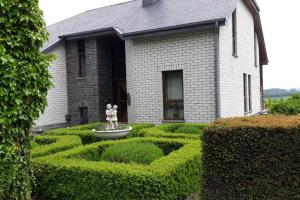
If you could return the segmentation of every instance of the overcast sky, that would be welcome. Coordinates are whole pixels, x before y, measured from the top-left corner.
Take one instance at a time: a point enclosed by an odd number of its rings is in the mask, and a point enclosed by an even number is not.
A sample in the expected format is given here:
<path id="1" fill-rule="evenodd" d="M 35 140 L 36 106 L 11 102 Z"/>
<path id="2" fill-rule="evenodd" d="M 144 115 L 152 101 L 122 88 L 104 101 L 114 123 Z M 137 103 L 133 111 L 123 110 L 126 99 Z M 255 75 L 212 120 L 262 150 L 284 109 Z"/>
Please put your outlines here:
<path id="1" fill-rule="evenodd" d="M 287 0 L 283 1 L 275 0 L 257 0 L 258 3 L 261 9 L 261 15 L 268 53 L 270 62 L 269 65 L 264 67 L 264 80 L 265 88 L 300 88 L 300 28 L 297 23 L 300 18 L 300 0 Z M 57 22 L 90 9 L 96 8 L 113 4 L 124 2 L 129 0 L 40 0 L 40 6 L 44 13 L 44 17 L 48 26 Z"/>

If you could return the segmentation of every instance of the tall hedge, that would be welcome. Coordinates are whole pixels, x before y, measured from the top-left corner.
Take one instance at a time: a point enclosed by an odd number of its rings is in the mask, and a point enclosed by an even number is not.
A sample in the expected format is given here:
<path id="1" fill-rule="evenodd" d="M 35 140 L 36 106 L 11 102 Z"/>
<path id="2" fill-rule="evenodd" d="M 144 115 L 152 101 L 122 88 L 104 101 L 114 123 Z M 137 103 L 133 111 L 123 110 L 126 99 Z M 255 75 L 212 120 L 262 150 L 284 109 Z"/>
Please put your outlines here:
<path id="1" fill-rule="evenodd" d="M 1 0 L 0 3 L 0 199 L 29 199 L 30 185 L 30 179 L 29 144 L 29 130 L 32 126 L 34 121 L 45 108 L 47 91 L 51 84 L 48 69 L 52 56 L 46 55 L 40 52 L 40 49 L 46 40 L 48 35 L 45 26 L 38 4 L 38 0 Z"/>
<path id="2" fill-rule="evenodd" d="M 203 198 L 205 200 L 232 199 L 258 199 L 262 200 L 277 199 L 300 199 L 300 116 L 293 117 L 273 116 L 242 118 L 219 120 L 214 123 L 205 131 L 203 139 L 203 171 L 204 175 Z"/>

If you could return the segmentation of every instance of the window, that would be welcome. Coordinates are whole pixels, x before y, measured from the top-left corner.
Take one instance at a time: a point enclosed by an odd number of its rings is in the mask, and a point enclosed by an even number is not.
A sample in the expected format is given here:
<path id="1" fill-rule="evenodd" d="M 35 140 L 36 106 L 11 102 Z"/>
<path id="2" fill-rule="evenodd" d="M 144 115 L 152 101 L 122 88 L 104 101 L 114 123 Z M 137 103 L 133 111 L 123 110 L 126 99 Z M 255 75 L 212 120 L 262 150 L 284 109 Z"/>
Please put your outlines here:
<path id="1" fill-rule="evenodd" d="M 237 14 L 236 10 L 235 10 L 232 15 L 232 36 L 233 52 L 233 56 L 236 56 L 237 58 Z"/>
<path id="2" fill-rule="evenodd" d="M 87 124 L 89 122 L 88 117 L 88 108 L 86 107 L 81 107 L 79 108 L 80 116 L 80 124 Z"/>
<path id="3" fill-rule="evenodd" d="M 257 42 L 258 42 L 257 38 L 257 34 L 255 32 L 254 35 L 254 48 L 255 62 L 255 66 L 258 67 L 259 66 L 258 57 L 258 47 Z"/>
<path id="4" fill-rule="evenodd" d="M 248 97 L 249 111 L 251 114 L 252 110 L 252 81 L 251 83 L 252 79 L 251 81 L 251 75 L 248 75 Z"/>
<path id="5" fill-rule="evenodd" d="M 86 61 L 85 48 L 85 44 L 84 40 L 79 40 L 78 43 L 78 51 L 79 67 L 79 77 L 86 77 Z"/>
<path id="6" fill-rule="evenodd" d="M 183 93 L 183 71 L 172 71 L 168 72 L 163 72 L 163 89 L 164 95 L 163 93 L 164 99 L 164 119 L 167 120 L 184 120 L 184 114 Z"/>
<path id="7" fill-rule="evenodd" d="M 248 91 L 247 82 L 247 74 L 244 73 L 243 76 L 243 82 L 244 98 L 244 108 L 245 116 L 248 112 L 248 93 L 247 89 Z"/>

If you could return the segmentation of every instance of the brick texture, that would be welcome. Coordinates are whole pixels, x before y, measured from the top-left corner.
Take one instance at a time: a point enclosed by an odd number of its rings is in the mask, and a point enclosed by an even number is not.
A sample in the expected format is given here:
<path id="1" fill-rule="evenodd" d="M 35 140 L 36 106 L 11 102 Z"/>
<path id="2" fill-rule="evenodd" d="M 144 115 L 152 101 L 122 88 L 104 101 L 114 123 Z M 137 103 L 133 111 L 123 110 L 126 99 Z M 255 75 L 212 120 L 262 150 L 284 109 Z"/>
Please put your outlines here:
<path id="1" fill-rule="evenodd" d="M 252 77 L 252 103 L 253 111 L 249 115 L 258 113 L 261 109 L 260 102 L 260 84 L 259 67 L 256 67 L 255 63 L 254 46 L 254 24 L 253 17 L 250 12 L 244 4 L 243 1 L 238 1 L 237 8 L 237 49 L 238 59 L 232 55 L 232 21 L 231 16 L 227 21 L 225 26 L 220 27 L 220 76 L 220 80 L 221 112 L 221 117 L 226 118 L 224 117 L 244 116 L 244 104 L 243 81 L 243 73 L 250 74 Z"/>
<path id="2" fill-rule="evenodd" d="M 184 33 L 126 41 L 126 55 L 127 77 L 127 89 L 131 96 L 132 104 L 128 108 L 130 122 L 144 122 L 161 123 L 163 119 L 163 98 L 162 75 L 162 71 L 183 70 L 184 98 L 184 117 L 186 122 L 208 122 L 215 119 L 215 107 L 214 54 L 214 31 L 200 31 L 196 32 Z"/>
<path id="3" fill-rule="evenodd" d="M 49 70 L 52 76 L 52 82 L 54 87 L 49 90 L 47 98 L 48 105 L 45 111 L 36 122 L 36 126 L 42 127 L 48 125 L 65 124 L 65 116 L 68 112 L 67 88 L 66 62 L 65 57 L 66 56 L 64 44 L 61 45 L 52 50 L 50 53 L 53 53 L 57 59 L 53 62 L 49 68 Z"/>

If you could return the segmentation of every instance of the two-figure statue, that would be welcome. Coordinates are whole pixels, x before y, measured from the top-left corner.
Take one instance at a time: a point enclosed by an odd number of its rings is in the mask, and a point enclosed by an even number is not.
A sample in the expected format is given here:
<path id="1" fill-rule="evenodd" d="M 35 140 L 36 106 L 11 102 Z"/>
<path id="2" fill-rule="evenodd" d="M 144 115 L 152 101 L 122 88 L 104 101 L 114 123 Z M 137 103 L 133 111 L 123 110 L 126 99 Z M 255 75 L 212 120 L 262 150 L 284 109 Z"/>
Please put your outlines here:
<path id="1" fill-rule="evenodd" d="M 114 129 L 118 128 L 118 123 L 117 112 L 118 106 L 116 105 L 114 105 L 113 108 L 111 104 L 107 104 L 107 108 L 106 113 L 107 118 L 106 118 L 108 125 L 107 124 L 107 129 Z"/>

